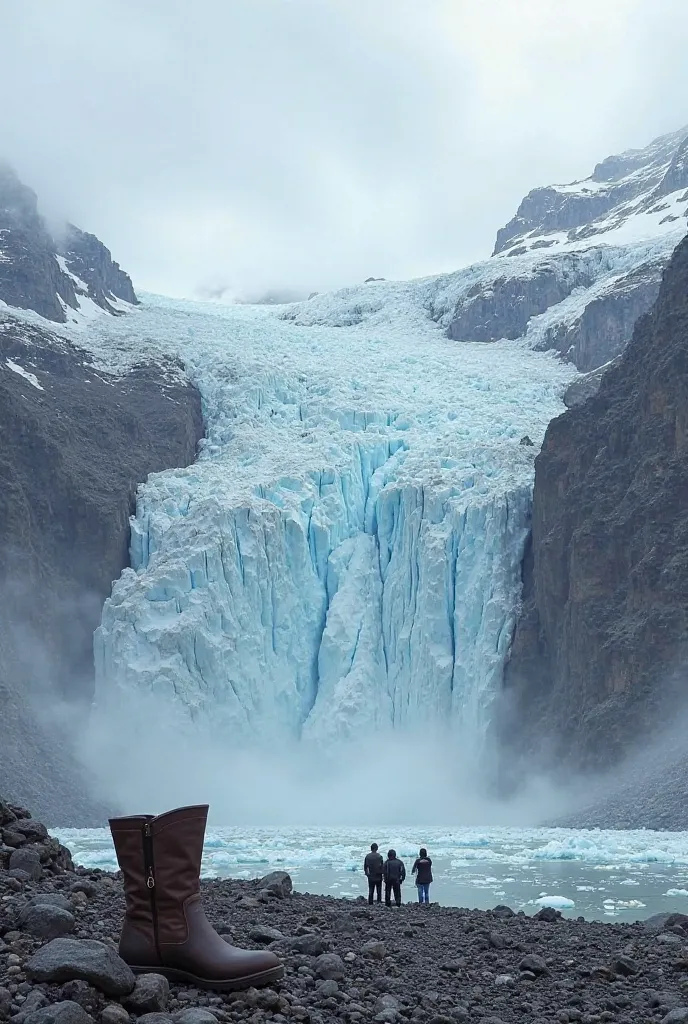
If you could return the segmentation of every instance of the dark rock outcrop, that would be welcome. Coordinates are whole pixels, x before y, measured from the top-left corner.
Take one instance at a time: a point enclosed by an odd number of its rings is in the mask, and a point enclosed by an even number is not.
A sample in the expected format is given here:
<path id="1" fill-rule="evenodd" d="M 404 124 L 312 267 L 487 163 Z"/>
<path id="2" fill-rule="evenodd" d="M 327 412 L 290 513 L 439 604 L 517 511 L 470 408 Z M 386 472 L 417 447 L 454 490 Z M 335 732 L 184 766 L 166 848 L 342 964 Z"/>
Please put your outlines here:
<path id="1" fill-rule="evenodd" d="M 490 288 L 486 290 L 482 282 L 472 286 L 458 309 L 448 329 L 448 337 L 460 341 L 489 342 L 502 338 L 513 340 L 524 336 L 531 319 L 567 298 L 576 287 L 588 287 L 594 282 L 597 271 L 584 254 L 568 253 L 559 258 L 547 257 L 537 264 L 527 276 L 509 276 L 506 272 L 491 283 Z"/>
<path id="2" fill-rule="evenodd" d="M 551 423 L 536 463 L 532 540 L 524 565 L 524 604 L 507 671 L 500 729 L 513 757 L 557 761 L 563 766 L 600 767 L 614 763 L 686 696 L 681 662 L 688 645 L 688 238 L 679 245 L 665 273 L 656 305 L 636 326 L 632 340 L 618 363 L 603 375 L 598 392 Z"/>
<path id="3" fill-rule="evenodd" d="M 0 624 L 0 790 L 18 802 L 29 802 L 42 817 L 65 824 L 87 824 L 95 815 L 84 795 L 84 782 L 70 758 L 68 737 L 52 707 L 56 695 L 75 704 L 76 720 L 85 713 L 93 688 L 92 636 L 111 585 L 128 563 L 129 522 L 137 485 L 152 472 L 191 463 L 203 430 L 200 397 L 176 366 L 142 365 L 117 378 L 95 368 L 88 354 L 48 332 L 8 319 L 0 321 L 0 574 L 2 613 Z M 51 707 L 49 720 L 41 712 Z"/>
<path id="4" fill-rule="evenodd" d="M 66 228 L 64 235 L 59 241 L 59 252 L 64 257 L 66 266 L 72 274 L 86 285 L 87 296 L 107 311 L 115 312 L 109 302 L 113 299 L 120 299 L 135 305 L 138 301 L 130 278 L 112 258 L 111 253 L 96 236 L 82 231 L 70 223 Z"/>
<path id="5" fill-rule="evenodd" d="M 579 317 L 567 322 L 561 322 L 546 331 L 543 340 L 537 347 L 542 350 L 555 349 L 585 373 L 598 368 L 619 355 L 625 349 L 637 319 L 650 309 L 658 294 L 664 261 L 650 260 L 615 280 L 598 296 L 587 302 Z"/>
<path id="6" fill-rule="evenodd" d="M 44 873 L 48 875 L 57 875 L 74 869 L 70 852 L 53 837 L 49 835 L 46 826 L 32 818 L 30 812 L 25 808 L 7 803 L 0 798 L 0 871 L 15 869 L 21 855 L 32 855 L 37 867 L 36 878 L 40 879 Z"/>
<path id="7" fill-rule="evenodd" d="M 37 210 L 37 198 L 33 191 L 21 183 L 14 173 L 7 165 L 0 163 L 0 299 L 12 306 L 33 310 L 48 319 L 62 323 L 67 319 L 60 299 L 69 307 L 76 309 L 78 305 L 73 281 L 61 269 L 58 262 L 54 242 Z"/>
<path id="8" fill-rule="evenodd" d="M 53 237 L 39 212 L 35 193 L 21 182 L 9 166 L 0 162 L 0 299 L 10 306 L 33 310 L 48 319 L 61 324 L 68 319 L 65 309 L 78 310 L 80 295 L 86 295 L 108 312 L 115 312 L 110 301 L 116 297 L 135 305 L 137 299 L 130 279 L 112 259 L 110 253 L 96 237 L 81 231 L 72 225 L 67 225 L 59 242 Z"/>

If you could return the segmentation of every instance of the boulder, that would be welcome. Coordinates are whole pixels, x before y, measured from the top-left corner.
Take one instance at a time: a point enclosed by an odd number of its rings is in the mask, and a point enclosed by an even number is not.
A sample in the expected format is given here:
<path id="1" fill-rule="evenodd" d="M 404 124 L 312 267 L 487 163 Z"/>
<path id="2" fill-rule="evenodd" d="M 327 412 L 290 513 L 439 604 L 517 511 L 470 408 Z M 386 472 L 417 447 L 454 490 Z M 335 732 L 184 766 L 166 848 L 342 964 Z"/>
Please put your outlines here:
<path id="1" fill-rule="evenodd" d="M 345 964 L 339 955 L 332 953 L 324 953 L 317 957 L 314 967 L 316 976 L 324 980 L 340 980 L 344 978 L 346 974 Z"/>
<path id="2" fill-rule="evenodd" d="M 173 1019 L 176 1024 L 217 1024 L 217 1019 L 211 1011 L 201 1007 L 190 1007 L 173 1013 Z"/>
<path id="3" fill-rule="evenodd" d="M 135 978 L 130 968 L 110 947 L 96 940 L 80 940 L 68 938 L 56 938 L 39 949 L 24 966 L 27 976 L 37 982 L 61 983 L 75 979 L 82 979 L 109 995 L 118 996 L 128 995 L 134 988 Z"/>
<path id="4" fill-rule="evenodd" d="M 78 1003 L 68 1000 L 54 1003 L 31 1013 L 23 1018 L 23 1024 L 93 1024 L 93 1019 Z"/>
<path id="5" fill-rule="evenodd" d="M 71 933 L 75 927 L 75 919 L 72 913 L 58 906 L 42 903 L 27 906 L 20 914 L 18 924 L 20 929 L 39 939 L 50 940 Z"/>
<path id="6" fill-rule="evenodd" d="M 260 890 L 266 890 L 273 894 L 279 898 L 287 898 L 292 894 L 293 888 L 292 880 L 288 873 L 280 871 L 275 871 L 263 877 L 259 883 Z"/>
<path id="7" fill-rule="evenodd" d="M 542 957 L 535 954 L 531 954 L 524 957 L 518 965 L 520 970 L 524 972 L 529 972 L 536 976 L 542 976 L 550 973 Z"/>
<path id="8" fill-rule="evenodd" d="M 39 880 L 42 875 L 42 870 L 40 858 L 38 854 L 35 850 L 24 848 L 20 848 L 13 851 L 9 859 L 9 867 L 10 871 L 17 870 L 25 872 L 28 874 L 31 880 Z"/>
<path id="9" fill-rule="evenodd" d="M 154 973 L 141 975 L 136 979 L 134 990 L 122 1001 L 125 1008 L 137 1016 L 143 1014 L 166 1010 L 169 998 L 169 983 L 164 976 Z"/>

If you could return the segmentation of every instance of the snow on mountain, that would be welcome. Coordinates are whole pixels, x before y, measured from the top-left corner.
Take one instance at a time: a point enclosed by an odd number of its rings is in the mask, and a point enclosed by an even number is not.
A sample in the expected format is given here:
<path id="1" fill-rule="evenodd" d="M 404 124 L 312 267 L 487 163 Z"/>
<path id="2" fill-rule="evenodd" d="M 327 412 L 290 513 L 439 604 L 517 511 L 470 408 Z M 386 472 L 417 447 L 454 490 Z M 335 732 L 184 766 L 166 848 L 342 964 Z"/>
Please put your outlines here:
<path id="1" fill-rule="evenodd" d="M 349 736 L 425 720 L 466 725 L 475 735 L 499 682 L 519 602 L 520 564 L 529 522 L 534 457 L 549 419 L 563 409 L 560 396 L 574 369 L 523 344 L 459 345 L 447 338 L 423 306 L 428 283 L 375 285 L 376 311 L 345 330 L 330 325 L 305 327 L 283 317 L 296 311 L 146 299 L 144 307 L 126 318 L 92 323 L 87 340 L 103 359 L 140 358 L 147 345 L 183 357 L 203 396 L 208 431 L 197 462 L 187 469 L 152 475 L 139 493 L 132 529 L 132 565 L 115 584 L 96 635 L 96 701 L 105 715 L 125 694 L 152 693 L 231 740 L 273 736 L 303 737 L 328 746 Z M 334 324 L 350 316 L 347 295 L 322 299 Z M 527 433 L 535 447 L 519 444 Z"/>
<path id="2" fill-rule="evenodd" d="M 72 224 L 65 225 L 60 238 L 55 238 L 39 212 L 36 194 L 21 182 L 11 167 L 0 160 L 0 303 L 23 310 L 34 311 L 42 317 L 57 323 L 78 323 L 82 320 L 104 312 L 114 314 L 137 302 L 131 280 L 112 259 L 110 252 L 95 236 L 81 231 Z"/>
<path id="3" fill-rule="evenodd" d="M 688 126 L 678 131 L 655 139 L 648 147 L 605 158 L 588 178 L 568 184 L 533 189 L 523 200 L 514 218 L 498 232 L 494 255 L 514 256 L 536 249 L 578 249 L 589 246 L 591 238 L 615 245 L 622 245 L 673 233 L 688 205 Z"/>
<path id="4" fill-rule="evenodd" d="M 637 318 L 649 309 L 657 296 L 662 272 L 688 225 L 688 128 L 656 140 L 646 148 L 606 158 L 586 181 L 534 190 L 524 199 L 514 219 L 498 233 L 493 258 L 466 269 L 428 281 L 423 290 L 425 309 L 457 342 L 488 342 L 525 337 L 533 347 L 558 351 L 583 371 L 590 371 L 614 359 L 626 346 Z M 328 297 L 319 296 L 285 314 L 303 324 L 328 324 L 345 327 L 384 314 L 381 285 L 373 282 L 363 287 L 343 291 L 339 307 L 333 310 Z"/>

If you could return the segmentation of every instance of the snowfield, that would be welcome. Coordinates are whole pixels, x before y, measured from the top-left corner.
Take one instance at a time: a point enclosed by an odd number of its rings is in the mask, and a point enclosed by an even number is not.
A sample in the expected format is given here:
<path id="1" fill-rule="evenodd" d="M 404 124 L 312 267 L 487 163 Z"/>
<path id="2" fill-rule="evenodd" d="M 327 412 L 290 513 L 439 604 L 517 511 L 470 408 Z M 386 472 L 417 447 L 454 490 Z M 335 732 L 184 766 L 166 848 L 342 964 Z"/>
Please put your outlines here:
<path id="1" fill-rule="evenodd" d="M 106 714 L 126 693 L 151 693 L 229 740 L 299 737 L 327 746 L 351 737 L 430 719 L 479 733 L 502 672 L 519 603 L 521 560 L 529 522 L 534 457 L 550 419 L 564 410 L 560 396 L 576 371 L 549 354 L 536 353 L 520 341 L 468 346 L 448 340 L 427 310 L 428 281 L 361 287 L 360 296 L 374 298 L 374 313 L 361 308 L 354 323 L 338 327 L 351 305 L 351 290 L 318 300 L 329 322 L 311 327 L 297 322 L 306 306 L 279 308 L 216 305 L 145 297 L 143 307 L 121 318 L 99 318 L 80 336 L 111 369 L 164 352 L 181 358 L 201 390 L 208 432 L 195 466 L 152 476 L 139 492 L 132 532 L 132 567 L 116 582 L 95 638 L 97 707 Z M 519 444 L 527 434 L 534 446 Z"/>

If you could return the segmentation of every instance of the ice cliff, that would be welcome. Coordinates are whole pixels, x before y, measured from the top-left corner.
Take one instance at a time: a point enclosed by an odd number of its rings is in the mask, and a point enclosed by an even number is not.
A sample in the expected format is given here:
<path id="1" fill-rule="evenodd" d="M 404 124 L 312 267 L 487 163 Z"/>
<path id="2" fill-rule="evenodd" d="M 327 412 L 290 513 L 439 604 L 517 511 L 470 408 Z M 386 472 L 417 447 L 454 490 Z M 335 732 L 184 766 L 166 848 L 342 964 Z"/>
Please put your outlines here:
<path id="1" fill-rule="evenodd" d="M 344 332 L 333 326 L 303 327 L 263 308 L 212 306 L 146 298 L 144 309 L 107 327 L 106 343 L 125 350 L 128 335 L 156 337 L 181 351 L 203 394 L 208 435 L 195 466 L 152 476 L 140 491 L 132 527 L 132 565 L 116 584 L 95 637 L 97 702 L 106 712 L 125 692 L 151 692 L 228 737 L 299 736 L 323 743 L 427 719 L 479 728 L 502 672 L 519 601 L 521 557 L 529 523 L 534 448 L 519 442 L 527 434 L 539 445 L 548 420 L 562 408 L 561 395 L 572 368 L 519 344 L 456 346 L 426 314 L 416 285 L 388 285 L 384 319 L 362 321 Z M 341 296 L 330 297 L 332 319 L 341 316 Z"/>
<path id="2" fill-rule="evenodd" d="M 127 318 L 91 327 L 88 343 L 106 359 L 154 349 L 182 358 L 203 396 L 208 438 L 194 467 L 153 476 L 140 491 L 132 531 L 132 566 L 115 585 L 95 638 L 98 709 L 106 715 L 123 696 L 148 694 L 230 741 L 290 737 L 330 746 L 349 737 L 430 721 L 474 738 L 482 732 L 501 679 L 521 601 L 521 565 L 530 523 L 534 455 L 577 367 L 588 369 L 610 362 L 625 344 L 635 319 L 653 300 L 662 269 L 685 228 L 684 133 L 675 133 L 644 149 L 604 161 L 587 181 L 533 192 L 500 237 L 493 258 L 455 273 L 413 282 L 374 282 L 277 308 L 177 302 L 149 297 Z"/>

